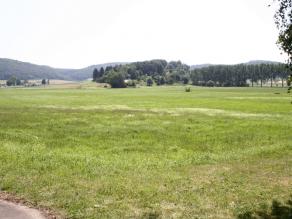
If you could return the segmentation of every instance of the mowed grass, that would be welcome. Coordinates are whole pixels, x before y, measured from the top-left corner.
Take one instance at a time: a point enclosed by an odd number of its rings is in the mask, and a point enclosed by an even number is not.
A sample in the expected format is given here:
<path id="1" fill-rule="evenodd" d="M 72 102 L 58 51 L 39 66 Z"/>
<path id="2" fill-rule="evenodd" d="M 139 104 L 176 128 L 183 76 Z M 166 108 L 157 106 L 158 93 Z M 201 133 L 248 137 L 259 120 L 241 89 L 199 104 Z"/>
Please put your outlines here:
<path id="1" fill-rule="evenodd" d="M 39 205 L 52 209 L 67 218 L 231 218 L 235 218 L 240 214 L 270 205 L 273 200 L 286 201 L 292 194 L 292 105 L 285 89 L 255 88 L 193 88 L 191 93 L 184 92 L 184 87 L 156 87 L 152 88 L 122 89 L 0 89 L 0 189 L 16 195 Z"/>

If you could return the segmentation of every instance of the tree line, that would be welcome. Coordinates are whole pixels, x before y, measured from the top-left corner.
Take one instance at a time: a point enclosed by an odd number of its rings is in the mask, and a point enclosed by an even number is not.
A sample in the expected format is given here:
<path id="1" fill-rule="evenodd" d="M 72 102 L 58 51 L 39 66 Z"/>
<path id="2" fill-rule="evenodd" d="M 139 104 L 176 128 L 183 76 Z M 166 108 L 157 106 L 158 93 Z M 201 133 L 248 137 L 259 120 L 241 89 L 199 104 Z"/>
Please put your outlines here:
<path id="1" fill-rule="evenodd" d="M 191 67 L 179 61 L 174 61 L 168 62 L 164 60 L 150 60 L 152 61 L 136 62 L 123 65 L 111 66 L 105 67 L 107 68 L 94 69 L 93 74 L 93 81 L 110 84 L 114 88 L 119 88 L 135 86 L 138 84 L 144 84 L 151 87 L 154 84 L 158 85 L 187 84 L 191 84 L 199 86 L 223 86 L 227 87 L 236 86 L 254 86 L 254 84 L 259 82 L 261 86 L 268 81 L 270 81 L 272 87 L 274 79 L 280 79 L 283 86 L 289 75 L 290 71 L 285 64 L 276 63 L 266 64 L 249 64 L 227 65 L 213 65 L 206 67 L 191 70 Z"/>
<path id="2" fill-rule="evenodd" d="M 290 73 L 290 71 L 285 64 L 240 64 L 238 65 L 217 65 L 206 67 L 192 71 L 191 76 L 192 83 L 195 85 L 208 86 L 221 86 L 228 87 L 232 86 L 236 87 L 249 86 L 254 86 L 255 83 L 259 83 L 262 87 L 264 82 L 269 82 L 272 87 L 275 79 L 281 80 L 282 87 L 284 87 L 284 83 L 287 79 Z"/>
<path id="3" fill-rule="evenodd" d="M 29 82 L 28 80 L 21 80 L 18 78 L 14 76 L 11 76 L 6 82 L 6 86 L 37 86 L 37 83 L 33 82 Z M 50 84 L 50 80 L 48 79 L 42 79 L 41 82 L 42 85 L 48 85 Z"/>

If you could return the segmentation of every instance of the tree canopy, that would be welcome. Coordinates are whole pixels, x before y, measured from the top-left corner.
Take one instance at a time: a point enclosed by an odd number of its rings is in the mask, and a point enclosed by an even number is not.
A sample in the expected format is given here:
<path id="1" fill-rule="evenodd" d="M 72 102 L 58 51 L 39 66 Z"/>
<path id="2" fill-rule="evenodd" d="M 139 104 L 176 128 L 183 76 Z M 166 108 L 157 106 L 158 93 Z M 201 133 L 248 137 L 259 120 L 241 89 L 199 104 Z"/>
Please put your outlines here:
<path id="1" fill-rule="evenodd" d="M 233 86 L 247 86 L 251 83 L 252 87 L 256 83 L 260 82 L 261 86 L 265 82 L 270 82 L 272 87 L 275 79 L 282 80 L 282 87 L 284 83 L 289 75 L 289 69 L 285 68 L 285 64 L 279 63 L 253 64 L 223 65 L 212 65 L 207 67 L 199 68 L 191 70 L 189 66 L 179 61 L 174 61 L 168 62 L 164 60 L 150 60 L 152 61 L 136 62 L 124 65 L 118 65 L 114 67 L 109 66 L 104 70 L 94 70 L 93 75 L 93 80 L 97 82 L 108 83 L 114 74 L 114 72 L 118 74 L 120 78 L 124 78 L 129 85 L 133 81 L 151 86 L 154 84 L 158 85 L 186 84 L 192 83 L 193 85 L 204 86 L 224 86 L 228 87 Z M 97 75 L 96 71 L 99 72 Z"/>
<path id="2" fill-rule="evenodd" d="M 275 0 L 278 4 L 278 9 L 276 12 L 275 17 L 275 21 L 278 28 L 279 29 L 279 33 L 278 44 L 283 51 L 284 52 L 288 55 L 288 63 L 291 68 L 292 66 L 292 16 L 292 0 Z"/>
<path id="3" fill-rule="evenodd" d="M 229 87 L 233 86 L 237 87 L 248 86 L 247 82 L 250 81 L 252 87 L 255 83 L 260 82 L 262 87 L 263 83 L 269 81 L 273 87 L 273 82 L 276 78 L 281 79 L 283 87 L 284 85 L 284 80 L 286 80 L 289 75 L 289 71 L 284 64 L 258 64 L 248 65 L 244 64 L 232 65 L 215 65 L 198 69 L 193 70 L 191 74 L 191 80 L 194 85 L 203 86 L 209 86 L 210 84 L 214 84 L 214 86 L 220 86 Z"/>
<path id="4" fill-rule="evenodd" d="M 275 0 L 278 4 L 278 8 L 275 14 L 275 21 L 277 26 L 279 30 L 278 44 L 282 51 L 288 55 L 288 61 L 287 59 L 288 66 L 292 71 L 292 0 Z M 288 77 L 287 83 L 289 87 L 288 90 L 289 94 L 292 88 L 291 81 L 292 83 L 292 74 Z"/>

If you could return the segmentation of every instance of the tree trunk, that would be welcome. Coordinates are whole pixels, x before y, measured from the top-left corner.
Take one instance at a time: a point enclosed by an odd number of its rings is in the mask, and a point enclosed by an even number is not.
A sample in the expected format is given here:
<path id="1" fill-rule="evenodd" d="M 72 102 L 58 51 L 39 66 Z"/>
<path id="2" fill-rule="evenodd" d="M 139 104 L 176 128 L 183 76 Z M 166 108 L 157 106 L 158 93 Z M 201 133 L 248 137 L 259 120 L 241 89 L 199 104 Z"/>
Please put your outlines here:
<path id="1" fill-rule="evenodd" d="M 271 77 L 271 87 L 273 87 L 273 79 Z"/>
<path id="2" fill-rule="evenodd" d="M 262 79 L 260 80 L 261 82 L 261 88 L 262 86 Z"/>
<path id="3" fill-rule="evenodd" d="M 282 89 L 284 86 L 284 78 L 282 78 Z"/>

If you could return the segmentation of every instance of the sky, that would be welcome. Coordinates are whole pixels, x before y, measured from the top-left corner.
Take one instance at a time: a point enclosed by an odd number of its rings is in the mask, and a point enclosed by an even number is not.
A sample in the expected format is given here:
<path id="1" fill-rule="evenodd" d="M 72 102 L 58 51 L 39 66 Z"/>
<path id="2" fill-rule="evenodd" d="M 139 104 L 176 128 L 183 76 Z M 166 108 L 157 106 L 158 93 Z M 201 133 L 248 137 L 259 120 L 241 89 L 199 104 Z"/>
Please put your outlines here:
<path id="1" fill-rule="evenodd" d="M 220 64 L 235 64 L 253 60 L 262 60 L 285 61 L 276 44 L 278 32 L 273 20 L 274 8 L 268 6 L 273 0 L 156 0 L 0 0 L 0 57 L 56 67 L 71 68 L 81 68 L 89 65 L 113 62 L 128 62 L 154 59 L 179 60 L 187 64 L 201 64 L 205 63 Z"/>

